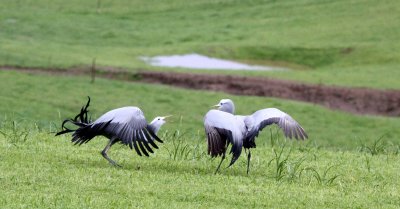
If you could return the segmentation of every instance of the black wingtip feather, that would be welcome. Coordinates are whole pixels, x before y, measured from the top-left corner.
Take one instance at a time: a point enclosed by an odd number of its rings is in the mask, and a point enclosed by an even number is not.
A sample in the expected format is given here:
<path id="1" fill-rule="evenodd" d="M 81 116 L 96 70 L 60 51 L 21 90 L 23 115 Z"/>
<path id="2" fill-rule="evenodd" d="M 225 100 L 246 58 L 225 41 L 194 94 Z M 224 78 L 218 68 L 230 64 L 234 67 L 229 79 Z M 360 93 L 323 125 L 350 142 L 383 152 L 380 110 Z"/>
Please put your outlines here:
<path id="1" fill-rule="evenodd" d="M 139 156 L 143 156 L 142 155 L 137 146 L 136 141 L 136 140 L 133 142 L 134 148 L 136 152 Z"/>
<path id="2" fill-rule="evenodd" d="M 149 155 L 144 147 L 143 148 L 142 142 L 143 141 L 139 140 L 137 142 L 142 152 L 145 156 L 149 157 Z"/>
<path id="3" fill-rule="evenodd" d="M 146 128 L 150 135 L 157 141 L 161 143 L 163 143 L 163 142 L 151 129 L 151 127 L 150 129 L 148 125 Z"/>
<path id="4" fill-rule="evenodd" d="M 128 141 L 130 142 L 128 144 L 131 150 L 133 149 L 133 145 L 132 141 Z"/>
<path id="5" fill-rule="evenodd" d="M 303 140 L 308 139 L 308 136 L 304 129 L 301 127 L 300 126 L 300 130 L 302 134 L 303 138 L 302 137 Z"/>
<path id="6" fill-rule="evenodd" d="M 143 129 L 142 128 L 141 135 L 145 141 L 143 142 L 143 146 L 144 145 L 148 152 L 153 153 L 154 153 L 150 146 L 149 146 L 147 142 L 152 141 L 152 140 L 151 138 L 147 138 L 144 133 L 145 131 L 145 129 Z"/>
<path id="7" fill-rule="evenodd" d="M 144 129 L 143 131 L 147 139 L 149 139 L 148 142 L 156 149 L 158 149 L 159 148 L 153 140 L 149 134 L 147 129 Z"/>
<path id="8" fill-rule="evenodd" d="M 134 148 L 136 152 L 139 156 L 143 156 L 142 155 L 138 148 L 136 143 L 137 141 L 138 134 L 137 131 L 134 131 L 134 135 L 133 140 L 132 138 Z"/>

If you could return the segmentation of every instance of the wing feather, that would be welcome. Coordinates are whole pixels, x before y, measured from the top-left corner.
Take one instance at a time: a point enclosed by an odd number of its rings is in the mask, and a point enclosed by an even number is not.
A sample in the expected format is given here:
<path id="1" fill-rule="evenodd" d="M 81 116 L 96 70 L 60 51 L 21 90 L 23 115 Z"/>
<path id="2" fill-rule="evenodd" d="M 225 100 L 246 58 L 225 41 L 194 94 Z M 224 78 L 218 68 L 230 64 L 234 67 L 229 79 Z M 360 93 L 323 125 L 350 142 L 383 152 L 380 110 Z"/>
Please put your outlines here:
<path id="1" fill-rule="evenodd" d="M 148 125 L 146 128 L 146 129 L 152 138 L 157 141 L 161 143 L 163 143 L 163 142 L 152 130 Z"/>
<path id="2" fill-rule="evenodd" d="M 106 113 L 100 117 L 93 123 L 92 128 L 97 124 L 102 124 L 108 121 L 109 125 L 105 127 L 103 131 L 103 135 L 111 137 L 116 136 L 123 144 L 128 145 L 131 149 L 135 149 L 136 153 L 141 156 L 144 154 L 145 156 L 149 156 L 149 152 L 154 153 L 152 149 L 148 144 L 149 142 L 156 150 L 158 147 L 154 142 L 154 140 L 162 142 L 149 128 L 146 120 L 143 113 L 139 108 L 135 107 L 125 107 L 112 110 Z"/>
<path id="3" fill-rule="evenodd" d="M 133 140 L 130 140 L 128 144 L 131 150 L 133 149 Z"/>
<path id="4" fill-rule="evenodd" d="M 244 144 L 246 145 L 245 147 L 253 145 L 255 146 L 255 139 L 258 135 L 260 131 L 261 131 L 267 126 L 273 124 L 277 124 L 282 130 L 286 138 L 290 138 L 301 139 L 303 140 L 308 138 L 308 136 L 304 130 L 297 121 L 296 121 L 289 115 L 275 108 L 268 108 L 257 111 L 245 119 L 246 124 L 251 126 L 253 128 L 247 132 Z"/>
<path id="5" fill-rule="evenodd" d="M 140 148 L 140 149 L 145 156 L 149 157 L 149 155 L 143 145 L 143 142 L 140 140 L 137 141 L 137 142 Z"/>
<path id="6" fill-rule="evenodd" d="M 135 140 L 134 139 L 133 144 L 134 148 L 136 152 L 139 156 L 143 156 L 142 155 L 137 145 L 137 141 Z"/>
<path id="7" fill-rule="evenodd" d="M 150 146 L 148 144 L 149 141 L 151 141 L 151 138 L 147 139 L 144 133 L 146 131 L 141 130 L 143 131 L 140 132 L 142 137 L 144 138 L 144 140 L 143 144 L 148 152 L 153 153 L 154 153 Z"/>
<path id="8" fill-rule="evenodd" d="M 226 138 L 222 138 L 222 137 L 216 128 L 214 127 L 207 126 L 205 129 L 207 137 L 208 145 L 208 154 L 212 156 L 212 157 L 216 157 L 221 155 L 225 153 L 226 147 L 227 146 L 221 146 L 225 144 L 226 144 L 225 139 Z M 222 143 L 217 143 L 220 142 Z"/>
<path id="9" fill-rule="evenodd" d="M 147 139 L 151 139 L 147 141 L 156 149 L 158 149 L 158 146 L 154 143 L 154 139 L 152 139 L 152 138 L 149 134 L 147 129 L 146 129 L 143 131 Z"/>

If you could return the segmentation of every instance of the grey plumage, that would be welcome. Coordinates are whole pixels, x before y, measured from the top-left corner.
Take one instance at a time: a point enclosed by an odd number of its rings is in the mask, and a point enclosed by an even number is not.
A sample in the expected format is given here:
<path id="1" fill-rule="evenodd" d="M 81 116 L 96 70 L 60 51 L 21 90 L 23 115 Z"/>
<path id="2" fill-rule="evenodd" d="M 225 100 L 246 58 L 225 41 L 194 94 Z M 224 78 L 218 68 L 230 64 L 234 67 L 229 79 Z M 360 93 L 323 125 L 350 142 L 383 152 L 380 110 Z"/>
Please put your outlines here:
<path id="1" fill-rule="evenodd" d="M 147 122 L 142 111 L 137 107 L 124 107 L 112 110 L 102 115 L 96 120 L 92 122 L 87 118 L 88 108 L 90 101 L 90 97 L 87 105 L 81 109 L 81 112 L 73 119 L 65 120 L 62 125 L 63 130 L 55 135 L 58 135 L 73 132 L 71 141 L 76 145 L 76 144 L 80 145 L 89 142 L 93 137 L 101 135 L 107 137 L 110 141 L 101 153 L 105 159 L 107 159 L 112 165 L 118 165 L 108 157 L 107 152 L 111 146 L 118 142 L 127 145 L 132 149 L 134 149 L 139 156 L 145 155 L 149 157 L 149 153 L 154 153 L 152 148 L 159 149 L 155 142 L 156 141 L 162 143 L 162 140 L 156 135 L 159 129 L 165 122 L 164 119 L 167 117 L 156 117 L 149 125 Z M 69 129 L 64 126 L 68 122 L 78 126 L 76 130 Z"/>
<path id="2" fill-rule="evenodd" d="M 234 105 L 231 99 L 223 99 L 217 106 L 219 110 L 211 110 L 204 116 L 204 124 L 208 146 L 208 152 L 212 157 L 223 156 L 216 172 L 219 170 L 221 164 L 225 157 L 225 153 L 228 145 L 233 144 L 230 152 L 233 155 L 230 163 L 228 167 L 234 164 L 241 154 L 243 148 L 248 149 L 248 167 L 247 172 L 249 172 L 250 155 L 250 148 L 256 148 L 255 140 L 261 130 L 262 131 L 267 125 L 276 124 L 283 130 L 284 134 L 287 138 L 304 139 L 309 138 L 304 130 L 292 117 L 276 108 L 270 108 L 259 110 L 250 115 L 244 116 L 234 115 Z"/>
<path id="3" fill-rule="evenodd" d="M 229 113 L 217 110 L 210 110 L 205 116 L 204 121 L 204 125 L 206 134 L 208 141 L 208 153 L 213 157 L 220 156 L 225 157 L 225 153 L 228 145 L 233 144 L 230 151 L 233 155 L 230 165 L 231 165 L 237 160 L 240 155 L 242 150 L 243 140 L 245 136 L 246 132 L 244 121 L 240 118 Z"/>

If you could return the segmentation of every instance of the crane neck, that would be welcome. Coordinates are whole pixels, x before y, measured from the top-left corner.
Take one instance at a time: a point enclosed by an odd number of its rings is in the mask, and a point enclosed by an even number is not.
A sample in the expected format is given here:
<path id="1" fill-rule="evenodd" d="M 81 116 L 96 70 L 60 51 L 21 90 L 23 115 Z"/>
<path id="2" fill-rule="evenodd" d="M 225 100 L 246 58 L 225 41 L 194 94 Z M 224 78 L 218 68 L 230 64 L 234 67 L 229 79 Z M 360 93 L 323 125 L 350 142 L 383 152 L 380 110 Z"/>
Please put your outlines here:
<path id="1" fill-rule="evenodd" d="M 148 126 L 149 129 L 155 134 L 157 134 L 161 127 L 165 122 L 164 120 L 160 120 L 154 119 Z"/>
<path id="2" fill-rule="evenodd" d="M 161 126 L 157 126 L 154 124 L 149 124 L 148 127 L 154 134 L 157 134 Z"/>

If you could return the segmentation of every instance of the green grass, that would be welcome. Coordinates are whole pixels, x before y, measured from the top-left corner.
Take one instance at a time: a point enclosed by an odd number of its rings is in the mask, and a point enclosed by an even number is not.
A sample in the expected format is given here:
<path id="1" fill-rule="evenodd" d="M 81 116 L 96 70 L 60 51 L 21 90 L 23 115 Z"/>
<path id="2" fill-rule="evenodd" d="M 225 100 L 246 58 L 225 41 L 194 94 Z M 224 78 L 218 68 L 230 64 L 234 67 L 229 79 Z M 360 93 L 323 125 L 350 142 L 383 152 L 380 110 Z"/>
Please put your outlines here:
<path id="1" fill-rule="evenodd" d="M 398 66 L 400 62 L 399 46 L 400 27 L 398 20 L 400 16 L 400 3 L 395 0 L 376 1 L 370 0 L 340 1 L 316 1 L 311 0 L 289 1 L 263 1 L 259 0 L 242 2 L 230 0 L 215 1 L 207 0 L 192 2 L 177 0 L 165 2 L 133 1 L 121 0 L 117 1 L 101 0 L 98 8 L 97 0 L 87 1 L 13 1 L 3 1 L 0 8 L 0 65 L 10 65 L 35 67 L 68 67 L 78 65 L 90 65 L 93 58 L 97 59 L 98 65 L 129 68 L 133 70 L 142 69 L 167 70 L 147 66 L 136 58 L 140 56 L 149 56 L 163 54 L 176 54 L 196 52 L 218 57 L 233 59 L 251 63 L 276 65 L 296 69 L 288 72 L 221 72 L 224 73 L 273 77 L 334 85 L 355 86 L 364 86 L 376 88 L 400 88 Z"/>
<path id="2" fill-rule="evenodd" d="M 153 208 L 157 207 L 168 208 L 286 208 L 397 208 L 400 203 L 398 174 L 400 170 L 398 164 L 400 155 L 391 153 L 374 155 L 356 151 L 331 151 L 310 146 L 306 149 L 296 148 L 296 146 L 262 145 L 252 151 L 251 175 L 246 176 L 246 160 L 243 156 L 232 168 L 224 169 L 218 174 L 213 175 L 219 159 L 212 160 L 204 154 L 197 158 L 175 159 L 169 155 L 168 149 L 173 149 L 173 142 L 166 140 L 151 158 L 139 157 L 125 146 L 116 145 L 110 150 L 109 155 L 123 165 L 123 169 L 113 167 L 99 154 L 107 141 L 103 138 L 97 138 L 87 144 L 78 147 L 71 144 L 68 136 L 55 137 L 51 134 L 33 128 L 25 142 L 21 141 L 13 143 L 6 137 L 0 134 L 0 148 L 1 170 L 0 179 L 3 191 L 0 195 L 0 205 L 5 208 L 127 208 Z M 274 150 L 283 152 L 278 168 L 275 164 Z M 206 149 L 203 138 L 194 138 L 192 144 L 200 143 L 202 151 Z M 297 171 L 293 171 L 293 166 L 298 166 Z M 280 168 L 279 178 L 275 175 Z M 10 132 L 7 128 L 2 131 Z"/>
<path id="3" fill-rule="evenodd" d="M 89 77 L 34 75 L 0 70 L 0 182 L 2 189 L 0 196 L 0 208 L 398 208 L 400 200 L 398 175 L 400 171 L 400 118 L 353 115 L 305 103 L 269 98 L 231 95 L 215 92 L 185 90 L 166 86 L 98 79 L 91 85 Z M 302 0 L 294 1 L 267 1 L 205 0 L 189 2 L 181 0 L 164 1 L 93 0 L 89 1 L 33 0 L 3 0 L 0 5 L 0 65 L 66 68 L 79 65 L 90 65 L 95 57 L 98 66 L 122 67 L 132 70 L 169 70 L 182 72 L 187 70 L 150 67 L 138 60 L 138 56 L 198 53 L 255 64 L 262 64 L 286 67 L 294 70 L 281 72 L 192 71 L 197 72 L 274 77 L 321 84 L 400 89 L 399 72 L 400 3 L 395 0 L 375 1 L 371 0 L 335 1 Z M 246 176 L 246 158 L 245 153 L 232 168 L 226 169 L 229 159 L 224 163 L 219 174 L 213 175 L 220 159 L 211 159 L 206 153 L 206 145 L 202 121 L 206 112 L 222 98 L 230 98 L 234 100 L 238 114 L 249 114 L 261 108 L 276 107 L 290 114 L 305 128 L 310 138 L 303 142 L 284 140 L 281 131 L 274 127 L 266 128 L 257 139 L 257 148 L 253 149 L 250 175 Z M 95 118 L 111 109 L 123 106 L 139 106 L 149 120 L 158 115 L 175 115 L 163 128 L 159 134 L 165 141 L 151 158 L 139 157 L 126 146 L 116 145 L 109 152 L 109 156 L 124 166 L 120 169 L 112 167 L 100 154 L 107 142 L 102 136 L 80 147 L 70 144 L 70 135 L 54 137 L 63 119 L 75 116 L 86 101 L 86 96 L 91 96 L 90 114 Z"/>
<path id="4" fill-rule="evenodd" d="M 2 187 L 0 206 L 6 208 L 117 208 L 121 207 L 152 208 L 269 208 L 273 207 L 286 208 L 396 208 L 400 203 L 398 176 L 399 171 L 399 119 L 367 116 L 357 116 L 299 102 L 257 97 L 235 96 L 214 92 L 186 90 L 164 86 L 97 79 L 93 85 L 88 77 L 60 77 L 0 71 L 0 88 L 5 90 L 0 95 L 0 111 L 2 115 L 0 121 L 0 180 Z M 285 141 L 277 127 L 265 129 L 257 140 L 257 148 L 252 150 L 252 159 L 250 175 L 246 176 L 246 158 L 245 153 L 232 168 L 226 169 L 229 159 L 225 162 L 220 173 L 213 175 L 220 159 L 212 159 L 207 155 L 202 122 L 203 117 L 210 107 L 221 99 L 229 97 L 235 100 L 238 114 L 247 114 L 260 108 L 277 107 L 291 114 L 308 132 L 310 139 L 304 142 Z M 160 135 L 165 141 L 151 158 L 139 157 L 126 146 L 116 145 L 109 152 L 110 157 L 124 166 L 120 169 L 113 167 L 99 154 L 106 144 L 106 138 L 99 137 L 80 147 L 71 145 L 69 135 L 55 137 L 54 132 L 59 129 L 61 120 L 75 115 L 81 106 L 85 104 L 87 94 L 92 98 L 90 112 L 95 118 L 110 109 L 128 105 L 138 105 L 149 119 L 157 115 L 174 114 L 174 119 L 163 126 Z"/>
<path id="5" fill-rule="evenodd" d="M 180 126 L 182 131 L 199 132 L 203 133 L 203 117 L 208 110 L 222 98 L 230 98 L 235 102 L 237 114 L 247 115 L 263 108 L 276 107 L 292 115 L 307 131 L 311 138 L 310 142 L 323 146 L 345 149 L 355 148 L 365 143 L 372 142 L 384 135 L 384 140 L 399 143 L 400 127 L 400 120 L 396 118 L 369 116 L 359 116 L 338 111 L 334 111 L 315 105 L 304 103 L 277 99 L 247 96 L 236 96 L 215 92 L 187 90 L 164 86 L 97 79 L 95 83 L 91 85 L 89 77 L 57 77 L 0 71 L 0 89 L 7 89 L 0 96 L 0 111 L 3 117 L 11 118 L 21 122 L 25 121 L 29 124 L 36 123 L 41 127 L 47 127 L 50 122 L 60 123 L 64 118 L 75 116 L 85 103 L 88 95 L 92 98 L 90 109 L 94 119 L 109 110 L 123 106 L 139 106 L 144 112 L 146 117 L 149 121 L 156 116 L 173 114 L 173 122 L 166 124 L 166 129 Z M 270 136 L 267 132 L 262 136 Z"/>

